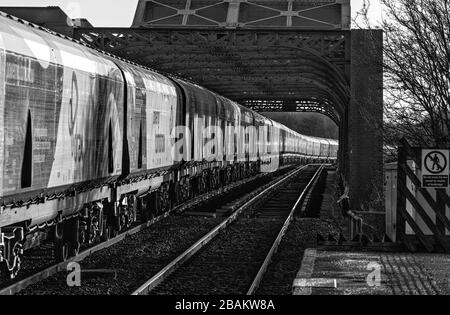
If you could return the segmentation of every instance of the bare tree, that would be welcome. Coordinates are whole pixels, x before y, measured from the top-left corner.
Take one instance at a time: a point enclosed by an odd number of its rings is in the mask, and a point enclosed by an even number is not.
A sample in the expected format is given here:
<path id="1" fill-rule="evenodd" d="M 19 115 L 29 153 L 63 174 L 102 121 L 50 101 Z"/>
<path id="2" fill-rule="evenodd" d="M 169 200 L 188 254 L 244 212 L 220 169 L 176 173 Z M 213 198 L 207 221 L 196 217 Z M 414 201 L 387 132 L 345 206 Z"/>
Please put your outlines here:
<path id="1" fill-rule="evenodd" d="M 384 47 L 385 97 L 385 118 L 387 122 L 385 132 L 393 139 L 405 136 L 417 145 L 433 147 L 448 147 L 450 143 L 450 122 L 449 118 L 450 86 L 450 0 L 379 0 L 384 7 L 385 17 L 381 25 L 385 32 Z M 364 24 L 369 27 L 368 11 L 370 7 L 370 1 L 366 0 L 364 8 L 358 14 L 358 25 Z"/>

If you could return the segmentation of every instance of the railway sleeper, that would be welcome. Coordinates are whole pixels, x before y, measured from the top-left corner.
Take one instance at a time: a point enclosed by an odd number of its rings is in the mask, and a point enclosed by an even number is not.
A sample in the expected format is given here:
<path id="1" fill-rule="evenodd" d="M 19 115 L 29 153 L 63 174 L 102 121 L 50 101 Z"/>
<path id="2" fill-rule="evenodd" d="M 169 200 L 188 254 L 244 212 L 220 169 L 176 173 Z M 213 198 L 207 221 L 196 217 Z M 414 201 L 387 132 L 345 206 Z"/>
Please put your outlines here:
<path id="1" fill-rule="evenodd" d="M 118 232 L 120 232 L 131 227 L 136 221 L 137 215 L 137 202 L 135 194 L 127 194 L 129 195 L 122 196 L 117 205 L 118 211 L 118 218 L 116 219 L 118 222 Z"/>

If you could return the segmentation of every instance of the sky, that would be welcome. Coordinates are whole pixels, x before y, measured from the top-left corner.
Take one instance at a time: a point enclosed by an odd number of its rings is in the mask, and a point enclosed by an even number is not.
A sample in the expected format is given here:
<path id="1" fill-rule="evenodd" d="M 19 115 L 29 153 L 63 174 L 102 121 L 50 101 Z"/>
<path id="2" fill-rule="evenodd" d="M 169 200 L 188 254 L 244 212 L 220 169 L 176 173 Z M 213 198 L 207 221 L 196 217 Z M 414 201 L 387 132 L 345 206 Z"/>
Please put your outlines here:
<path id="1" fill-rule="evenodd" d="M 0 0 L 0 6 L 59 6 L 72 18 L 77 18 L 81 17 L 86 18 L 96 27 L 129 27 L 132 23 L 137 6 L 138 0 L 53 0 Z M 371 4 L 370 19 L 375 23 L 381 19 L 381 6 L 377 0 L 370 0 Z M 351 0 L 352 10 L 352 15 L 356 17 L 356 14 L 362 7 L 364 0 Z"/>

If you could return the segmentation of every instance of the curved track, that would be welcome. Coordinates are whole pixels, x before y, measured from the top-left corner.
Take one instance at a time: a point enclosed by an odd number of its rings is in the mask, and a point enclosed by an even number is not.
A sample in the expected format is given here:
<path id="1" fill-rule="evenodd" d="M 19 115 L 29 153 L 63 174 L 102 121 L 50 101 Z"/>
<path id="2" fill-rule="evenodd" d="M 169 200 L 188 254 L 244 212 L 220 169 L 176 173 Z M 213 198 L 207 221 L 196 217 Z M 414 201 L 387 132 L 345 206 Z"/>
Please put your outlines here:
<path id="1" fill-rule="evenodd" d="M 323 167 L 319 166 L 309 166 L 300 168 L 278 181 L 244 204 L 227 219 L 172 262 L 133 293 L 133 295 L 162 294 L 252 294 L 256 289 L 292 218 L 294 214 L 300 207 L 307 192 L 311 189 Z"/>

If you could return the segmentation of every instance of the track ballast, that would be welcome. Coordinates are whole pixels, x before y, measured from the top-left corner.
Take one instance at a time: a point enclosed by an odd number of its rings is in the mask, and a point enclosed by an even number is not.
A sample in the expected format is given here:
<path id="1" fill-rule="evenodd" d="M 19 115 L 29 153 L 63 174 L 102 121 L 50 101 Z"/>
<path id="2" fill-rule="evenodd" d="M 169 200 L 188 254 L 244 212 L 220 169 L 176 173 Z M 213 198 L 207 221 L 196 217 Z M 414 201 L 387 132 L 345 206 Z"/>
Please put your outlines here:
<path id="1" fill-rule="evenodd" d="M 154 289 L 149 294 L 164 295 L 201 295 L 205 294 L 224 295 L 242 295 L 247 293 L 266 257 L 291 211 L 305 188 L 317 172 L 319 167 L 315 166 L 304 169 L 276 191 L 270 193 L 256 206 L 242 214 L 238 219 L 188 261 Z"/>

